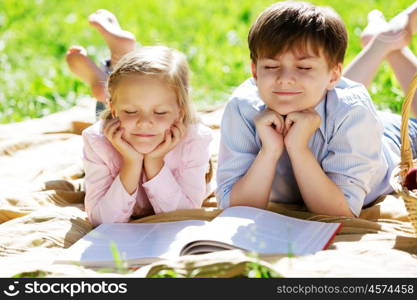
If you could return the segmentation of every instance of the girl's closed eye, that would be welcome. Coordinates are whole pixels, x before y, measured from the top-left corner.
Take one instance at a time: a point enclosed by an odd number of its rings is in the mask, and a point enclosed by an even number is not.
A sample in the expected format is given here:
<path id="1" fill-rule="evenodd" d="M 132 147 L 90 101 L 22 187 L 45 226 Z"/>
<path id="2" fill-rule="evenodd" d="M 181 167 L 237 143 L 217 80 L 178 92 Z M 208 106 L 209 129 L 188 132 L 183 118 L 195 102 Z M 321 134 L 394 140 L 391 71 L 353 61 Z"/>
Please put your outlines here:
<path id="1" fill-rule="evenodd" d="M 156 115 L 165 115 L 169 113 L 166 111 L 161 111 L 159 112 L 155 112 Z"/>
<path id="2" fill-rule="evenodd" d="M 268 70 L 278 69 L 280 67 L 276 66 L 264 66 L 265 69 Z"/>
<path id="3" fill-rule="evenodd" d="M 133 111 L 125 110 L 123 111 L 127 114 L 134 114 L 138 111 Z"/>

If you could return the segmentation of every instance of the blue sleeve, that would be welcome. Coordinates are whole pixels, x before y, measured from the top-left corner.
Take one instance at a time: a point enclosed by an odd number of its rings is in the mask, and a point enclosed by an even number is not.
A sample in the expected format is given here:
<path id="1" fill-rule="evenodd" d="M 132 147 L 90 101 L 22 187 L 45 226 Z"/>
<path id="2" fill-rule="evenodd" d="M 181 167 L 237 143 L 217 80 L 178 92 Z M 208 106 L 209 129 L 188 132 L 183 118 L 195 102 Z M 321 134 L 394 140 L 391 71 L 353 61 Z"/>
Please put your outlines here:
<path id="1" fill-rule="evenodd" d="M 235 98 L 230 101 L 226 106 L 222 119 L 221 126 L 221 136 L 217 172 L 216 176 L 217 182 L 217 190 L 216 194 L 221 209 L 228 207 L 230 203 L 229 199 L 233 185 L 245 174 L 252 164 L 256 157 L 259 151 L 259 146 L 256 140 L 256 132 L 252 117 L 247 116 L 253 114 L 248 111 L 253 108 L 248 104 L 244 103 L 240 108 L 239 99 Z M 244 105 L 247 105 L 246 112 Z"/>
<path id="2" fill-rule="evenodd" d="M 333 182 L 341 189 L 346 199 L 353 214 L 357 216 L 360 214 L 366 195 L 370 192 L 373 179 L 381 176 L 380 171 L 383 160 L 382 155 L 382 126 L 375 114 L 366 107 L 361 105 L 357 105 L 352 107 L 342 120 L 338 120 L 338 125 L 328 143 L 328 153 L 322 161 L 322 168 Z"/>

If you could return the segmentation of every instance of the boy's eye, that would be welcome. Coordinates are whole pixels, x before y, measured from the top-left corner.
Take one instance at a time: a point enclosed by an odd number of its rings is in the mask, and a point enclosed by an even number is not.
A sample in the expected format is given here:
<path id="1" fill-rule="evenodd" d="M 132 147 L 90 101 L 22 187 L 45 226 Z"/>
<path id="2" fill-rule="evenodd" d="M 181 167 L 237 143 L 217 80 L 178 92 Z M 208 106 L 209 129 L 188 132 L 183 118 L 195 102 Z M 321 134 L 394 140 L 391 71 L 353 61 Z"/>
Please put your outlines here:
<path id="1" fill-rule="evenodd" d="M 265 66 L 264 68 L 268 70 L 272 69 L 276 69 L 279 67 L 277 66 Z"/>
<path id="2" fill-rule="evenodd" d="M 309 67 L 297 67 L 298 69 L 303 70 L 310 70 L 313 68 Z"/>
<path id="3" fill-rule="evenodd" d="M 155 112 L 155 114 L 160 115 L 164 115 L 168 113 L 166 112 Z"/>
<path id="4" fill-rule="evenodd" d="M 123 111 L 127 114 L 134 114 L 137 112 L 135 111 L 131 111 L 125 110 Z"/>

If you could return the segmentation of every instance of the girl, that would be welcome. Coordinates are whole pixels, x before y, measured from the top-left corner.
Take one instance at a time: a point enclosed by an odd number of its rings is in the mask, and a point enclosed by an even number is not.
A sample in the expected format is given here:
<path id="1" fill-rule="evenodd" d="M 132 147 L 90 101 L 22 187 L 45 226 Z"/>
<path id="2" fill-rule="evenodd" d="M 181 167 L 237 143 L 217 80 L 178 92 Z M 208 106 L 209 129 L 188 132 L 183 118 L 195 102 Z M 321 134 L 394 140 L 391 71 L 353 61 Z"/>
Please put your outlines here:
<path id="1" fill-rule="evenodd" d="M 212 138 L 210 130 L 197 123 L 189 96 L 188 76 L 189 72 L 185 56 L 178 51 L 162 46 L 140 47 L 126 54 L 115 64 L 107 82 L 109 98 L 108 107 L 103 113 L 100 121 L 83 131 L 84 149 L 85 184 L 86 192 L 85 204 L 89 219 L 93 225 L 116 222 L 128 222 L 131 216 L 136 217 L 181 209 L 200 208 L 203 200 L 208 193 L 205 177 L 209 164 L 209 144 Z"/>

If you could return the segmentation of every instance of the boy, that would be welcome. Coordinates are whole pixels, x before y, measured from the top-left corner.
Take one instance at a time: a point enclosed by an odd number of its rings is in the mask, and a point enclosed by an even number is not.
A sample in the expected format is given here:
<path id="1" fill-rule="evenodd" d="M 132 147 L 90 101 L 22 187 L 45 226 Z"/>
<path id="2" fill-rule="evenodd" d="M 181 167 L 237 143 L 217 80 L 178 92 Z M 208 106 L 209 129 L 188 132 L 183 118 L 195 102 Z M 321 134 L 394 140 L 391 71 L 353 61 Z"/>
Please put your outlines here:
<path id="1" fill-rule="evenodd" d="M 333 10 L 301 2 L 282 2 L 274 4 L 262 12 L 251 28 L 248 37 L 253 78 L 249 79 L 236 89 L 226 107 L 221 124 L 221 141 L 217 177 L 217 196 L 221 207 L 243 205 L 266 208 L 269 201 L 288 203 L 304 203 L 310 212 L 321 214 L 352 217 L 359 215 L 362 207 L 370 203 L 380 195 L 390 193 L 392 189 L 389 184 L 390 174 L 399 160 L 399 145 L 383 135 L 383 127 L 367 91 L 363 85 L 341 77 L 343 60 L 347 44 L 346 28 L 340 18 Z"/>

